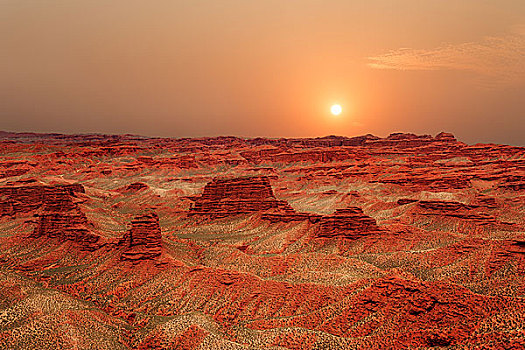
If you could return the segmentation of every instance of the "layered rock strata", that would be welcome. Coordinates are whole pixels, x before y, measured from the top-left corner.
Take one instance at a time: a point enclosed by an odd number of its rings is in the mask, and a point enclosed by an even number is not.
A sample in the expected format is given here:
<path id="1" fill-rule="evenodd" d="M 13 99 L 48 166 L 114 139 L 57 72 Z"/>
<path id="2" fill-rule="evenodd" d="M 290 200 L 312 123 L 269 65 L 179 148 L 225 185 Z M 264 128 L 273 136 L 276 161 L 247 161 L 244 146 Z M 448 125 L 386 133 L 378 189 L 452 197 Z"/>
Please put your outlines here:
<path id="1" fill-rule="evenodd" d="M 67 185 L 56 185 L 50 186 L 36 185 L 14 186 L 8 186 L 0 187 L 0 216 L 8 215 L 12 216 L 23 213 L 27 213 L 40 208 L 45 202 L 47 197 L 52 196 L 57 192 L 59 196 L 64 193 L 70 196 L 74 196 L 78 193 L 85 193 L 84 187 L 80 184 L 69 184 Z"/>
<path id="2" fill-rule="evenodd" d="M 139 262 L 145 260 L 150 260 L 160 256 L 162 251 L 161 236 L 161 229 L 159 223 L 159 219 L 156 213 L 152 212 L 146 214 L 137 216 L 131 222 L 132 227 L 124 236 L 118 244 L 123 245 L 127 248 L 122 254 L 121 259 L 130 261 Z"/>
<path id="3" fill-rule="evenodd" d="M 355 207 L 350 207 L 348 208 L 336 210 L 334 214 L 321 217 L 319 221 L 319 227 L 316 236 L 320 238 L 335 238 L 356 239 L 376 233 L 378 233 L 380 230 L 376 223 L 375 219 L 364 214 L 361 208 Z"/>
<path id="4" fill-rule="evenodd" d="M 190 210 L 190 215 L 198 214 L 202 214 L 213 217 L 224 217 L 241 214 L 246 214 L 274 209 L 278 209 L 286 211 L 294 211 L 286 201 L 281 201 L 276 199 L 267 176 L 256 176 L 252 177 L 244 177 L 229 179 L 214 179 L 205 186 L 202 196 L 196 198 L 194 205 Z"/>
<path id="5" fill-rule="evenodd" d="M 43 202 L 40 212 L 34 215 L 38 218 L 37 225 L 32 234 L 32 237 L 37 238 L 43 237 L 59 239 L 61 241 L 72 241 L 80 244 L 84 249 L 92 251 L 99 248 L 99 244 L 100 236 L 93 233 L 88 229 L 88 222 L 87 218 L 76 203 L 72 199 L 69 189 L 65 188 L 44 188 Z"/>

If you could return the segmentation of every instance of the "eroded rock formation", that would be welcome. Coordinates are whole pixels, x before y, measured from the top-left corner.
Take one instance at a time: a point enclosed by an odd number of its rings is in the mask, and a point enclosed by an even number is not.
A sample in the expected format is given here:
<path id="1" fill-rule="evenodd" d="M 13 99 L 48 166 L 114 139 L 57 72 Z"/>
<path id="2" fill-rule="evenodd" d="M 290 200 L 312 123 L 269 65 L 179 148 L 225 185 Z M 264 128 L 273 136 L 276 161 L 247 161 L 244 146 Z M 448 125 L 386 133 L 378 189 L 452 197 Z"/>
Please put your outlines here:
<path id="1" fill-rule="evenodd" d="M 56 194 L 62 197 L 62 194 L 66 194 L 70 196 L 74 196 L 78 193 L 85 193 L 84 187 L 80 184 L 70 184 L 66 185 L 56 185 L 50 186 L 38 185 L 8 186 L 0 187 L 0 216 L 7 215 L 12 216 L 18 213 L 28 213 L 41 207 L 49 196 L 50 198 Z M 53 202 L 52 198 L 48 202 L 49 203 Z"/>
<path id="2" fill-rule="evenodd" d="M 357 207 L 349 207 L 351 208 L 339 209 L 332 215 L 327 215 L 320 218 L 319 223 L 319 229 L 317 232 L 317 237 L 328 238 L 338 238 L 355 239 L 373 234 L 379 232 L 380 230 L 376 223 L 375 219 L 365 215 L 361 209 Z"/>
<path id="3" fill-rule="evenodd" d="M 204 214 L 213 217 L 224 217 L 232 215 L 252 213 L 272 209 L 292 210 L 286 201 L 280 201 L 275 198 L 268 176 L 255 176 L 253 177 L 242 177 L 230 179 L 214 179 L 205 186 L 202 196 L 196 198 L 194 206 L 190 210 L 190 214 Z"/>
<path id="4" fill-rule="evenodd" d="M 101 237 L 93 233 L 88 228 L 88 220 L 77 204 L 73 201 L 70 188 L 58 187 L 44 187 L 43 192 L 43 200 L 41 210 L 38 214 L 34 214 L 38 217 L 37 225 L 33 232 L 32 237 L 38 238 L 43 237 L 54 238 L 63 241 L 72 241 L 80 244 L 84 250 L 95 250 L 99 247 L 98 243 Z"/>
<path id="5" fill-rule="evenodd" d="M 119 244 L 126 247 L 125 251 L 121 254 L 121 259 L 136 262 L 153 259 L 161 255 L 162 250 L 161 237 L 161 230 L 157 214 L 153 212 L 150 212 L 146 214 L 137 216 L 131 222 L 132 227 L 123 237 Z"/>
<path id="6" fill-rule="evenodd" d="M 123 188 L 122 191 L 129 192 L 136 192 L 147 189 L 150 187 L 148 185 L 142 182 L 134 182 Z"/>

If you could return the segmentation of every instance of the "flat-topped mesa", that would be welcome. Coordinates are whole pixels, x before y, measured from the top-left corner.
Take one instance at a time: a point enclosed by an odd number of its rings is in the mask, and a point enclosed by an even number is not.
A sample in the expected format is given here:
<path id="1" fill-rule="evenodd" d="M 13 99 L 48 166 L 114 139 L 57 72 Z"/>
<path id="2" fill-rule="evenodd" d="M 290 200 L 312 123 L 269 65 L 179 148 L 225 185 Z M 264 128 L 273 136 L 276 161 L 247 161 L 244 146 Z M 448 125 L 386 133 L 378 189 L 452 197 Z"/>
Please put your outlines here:
<path id="1" fill-rule="evenodd" d="M 98 249 L 99 245 L 100 236 L 94 234 L 87 228 L 88 224 L 87 217 L 73 201 L 69 191 L 62 188 L 46 188 L 44 191 L 44 198 L 41 212 L 37 215 L 39 218 L 36 227 L 33 232 L 32 237 L 37 238 L 43 237 L 54 238 L 64 241 L 72 241 L 81 244 L 82 248 L 91 251 Z"/>
<path id="2" fill-rule="evenodd" d="M 222 198 L 236 199 L 245 200 L 274 198 L 273 192 L 268 177 L 264 176 L 256 176 L 252 177 L 242 177 L 230 179 L 215 179 L 206 186 L 203 193 L 202 198 L 206 199 L 207 198 L 212 199 L 217 197 Z"/>
<path id="3" fill-rule="evenodd" d="M 365 215 L 361 209 L 357 207 L 350 207 L 348 208 L 336 210 L 334 214 L 321 217 L 319 221 L 320 225 L 316 235 L 319 238 L 336 238 L 355 239 L 380 232 L 380 230 L 376 223 L 375 219 Z"/>
<path id="4" fill-rule="evenodd" d="M 162 251 L 161 234 L 161 229 L 159 223 L 159 219 L 156 213 L 152 212 L 146 214 L 137 216 L 131 222 L 132 227 L 123 237 L 119 243 L 121 245 L 127 246 L 125 250 L 121 255 L 121 259 L 130 261 L 139 262 L 145 260 L 150 260 L 160 256 Z"/>
<path id="5" fill-rule="evenodd" d="M 194 205 L 190 210 L 190 215 L 201 214 L 213 217 L 225 217 L 240 214 L 245 214 L 274 209 L 279 209 L 287 211 L 294 211 L 286 201 L 280 201 L 275 198 L 268 176 L 255 176 L 253 177 L 242 177 L 230 179 L 214 179 L 205 186 L 202 196 L 196 198 Z"/>
<path id="6" fill-rule="evenodd" d="M 84 187 L 80 184 L 70 184 L 66 185 L 53 185 L 49 186 L 43 185 L 34 185 L 8 186 L 0 187 L 0 217 L 6 215 L 13 216 L 19 213 L 27 213 L 40 208 L 45 202 L 47 197 L 51 197 L 56 195 L 60 197 L 65 195 L 74 196 L 78 193 L 85 193 Z"/>

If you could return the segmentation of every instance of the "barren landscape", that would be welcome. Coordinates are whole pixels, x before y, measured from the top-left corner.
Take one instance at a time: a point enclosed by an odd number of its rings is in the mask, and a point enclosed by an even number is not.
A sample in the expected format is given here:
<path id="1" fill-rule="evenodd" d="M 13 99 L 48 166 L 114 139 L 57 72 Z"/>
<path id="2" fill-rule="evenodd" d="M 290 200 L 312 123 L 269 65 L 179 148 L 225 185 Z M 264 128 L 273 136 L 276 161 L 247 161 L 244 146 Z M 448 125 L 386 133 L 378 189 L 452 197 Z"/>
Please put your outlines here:
<path id="1" fill-rule="evenodd" d="M 384 138 L 373 136 L 282 139 L 225 137 L 174 139 L 119 135 L 68 135 L 0 132 L 0 349 L 389 349 L 394 348 L 525 349 L 525 147 L 491 144 L 465 144 L 446 132 L 434 136 L 397 133 Z"/>

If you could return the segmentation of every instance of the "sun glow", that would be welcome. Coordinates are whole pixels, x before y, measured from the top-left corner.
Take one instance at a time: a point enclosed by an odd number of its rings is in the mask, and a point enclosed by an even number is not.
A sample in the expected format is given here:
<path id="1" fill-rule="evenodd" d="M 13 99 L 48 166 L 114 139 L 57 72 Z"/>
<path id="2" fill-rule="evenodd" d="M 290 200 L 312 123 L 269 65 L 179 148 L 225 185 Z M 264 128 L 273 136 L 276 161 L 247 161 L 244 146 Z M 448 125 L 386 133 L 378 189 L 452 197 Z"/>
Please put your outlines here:
<path id="1" fill-rule="evenodd" d="M 341 105 L 337 104 L 335 104 L 331 106 L 331 111 L 332 115 L 337 116 L 341 114 L 342 113 L 342 109 Z"/>

